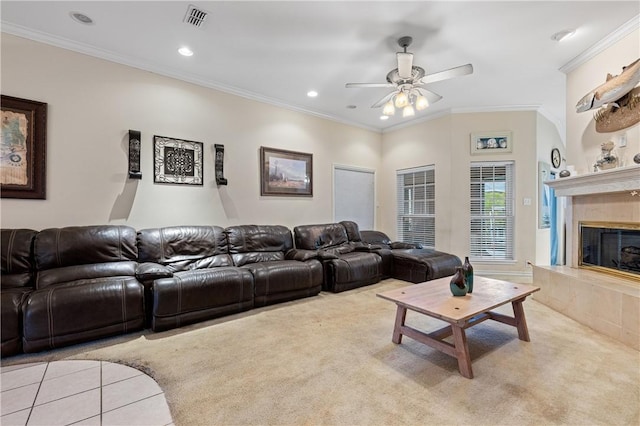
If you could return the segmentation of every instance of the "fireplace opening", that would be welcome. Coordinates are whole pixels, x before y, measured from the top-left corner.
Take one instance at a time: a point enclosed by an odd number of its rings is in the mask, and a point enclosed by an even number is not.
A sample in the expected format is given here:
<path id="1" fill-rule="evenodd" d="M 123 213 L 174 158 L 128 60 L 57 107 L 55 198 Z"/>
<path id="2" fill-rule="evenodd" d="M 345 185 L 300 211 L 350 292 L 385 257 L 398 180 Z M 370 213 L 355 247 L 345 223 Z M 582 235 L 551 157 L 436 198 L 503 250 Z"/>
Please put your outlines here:
<path id="1" fill-rule="evenodd" d="M 640 277 L 640 224 L 636 223 L 592 222 L 579 222 L 579 246 L 580 250 L 579 257 L 579 267 L 598 270 L 602 272 L 636 278 Z"/>

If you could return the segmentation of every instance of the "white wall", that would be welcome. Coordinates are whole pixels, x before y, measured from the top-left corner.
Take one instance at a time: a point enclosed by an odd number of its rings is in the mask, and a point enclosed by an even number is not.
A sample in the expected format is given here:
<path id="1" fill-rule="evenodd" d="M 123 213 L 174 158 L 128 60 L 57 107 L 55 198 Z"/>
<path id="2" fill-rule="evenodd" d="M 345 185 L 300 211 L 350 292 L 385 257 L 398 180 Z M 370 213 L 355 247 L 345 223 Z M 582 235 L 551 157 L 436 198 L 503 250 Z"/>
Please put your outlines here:
<path id="1" fill-rule="evenodd" d="M 436 249 L 453 253 L 461 257 L 468 256 L 470 232 L 469 195 L 469 170 L 471 161 L 494 161 L 515 160 L 515 189 L 516 209 L 515 264 L 473 264 L 478 271 L 505 273 L 531 273 L 525 262 L 535 260 L 537 217 L 536 205 L 537 195 L 537 175 L 536 126 L 538 113 L 534 111 L 474 113 L 455 114 L 421 123 L 384 134 L 382 168 L 379 180 L 379 191 L 381 200 L 379 225 L 381 230 L 396 238 L 396 205 L 395 174 L 398 169 L 436 164 Z M 513 152 L 508 154 L 471 155 L 470 144 L 470 134 L 475 132 L 502 131 L 513 131 Z M 523 205 L 523 198 L 531 198 L 532 204 L 527 206 Z"/>
<path id="2" fill-rule="evenodd" d="M 630 128 L 611 133 L 599 133 L 595 131 L 594 110 L 580 113 L 576 112 L 575 105 L 582 97 L 606 81 L 607 74 L 617 75 L 622 72 L 622 68 L 640 57 L 640 28 L 631 33 L 577 68 L 567 74 L 567 159 L 569 164 L 575 165 L 579 175 L 593 171 L 593 166 L 600 152 L 600 144 L 613 139 L 617 147 L 619 136 L 626 133 L 628 142 L 626 148 L 618 148 L 618 152 L 623 161 L 628 165 L 633 163 L 633 156 L 640 152 L 640 125 L 636 124 Z"/>
<path id="3" fill-rule="evenodd" d="M 23 200 L 1 199 L 1 227 L 39 228 L 114 223 L 128 224 L 136 228 L 189 224 L 210 224 L 224 226 L 235 224 L 281 224 L 291 227 L 300 224 L 332 222 L 332 164 L 337 163 L 380 171 L 382 136 L 377 133 L 257 102 L 147 72 L 2 33 L 1 48 L 2 53 L 1 74 L 2 94 L 48 103 L 47 150 L 47 200 Z M 261 197 L 259 182 L 259 146 L 313 153 L 313 198 Z M 204 142 L 204 186 L 153 184 L 153 134 Z M 140 130 L 142 134 L 142 181 L 127 179 L 128 129 Z M 214 175 L 214 144 L 223 144 L 225 148 L 224 173 L 230 185 L 217 188 Z"/>

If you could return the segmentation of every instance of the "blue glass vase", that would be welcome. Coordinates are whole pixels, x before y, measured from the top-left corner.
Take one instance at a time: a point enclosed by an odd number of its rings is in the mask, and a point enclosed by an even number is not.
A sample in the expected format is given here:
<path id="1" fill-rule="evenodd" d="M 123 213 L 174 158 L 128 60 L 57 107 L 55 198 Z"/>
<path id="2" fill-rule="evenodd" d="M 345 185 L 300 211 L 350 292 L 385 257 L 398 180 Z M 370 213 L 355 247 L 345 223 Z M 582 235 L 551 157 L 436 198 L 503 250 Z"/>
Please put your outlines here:
<path id="1" fill-rule="evenodd" d="M 455 296 L 466 296 L 468 288 L 466 284 L 462 267 L 456 267 L 456 272 L 453 276 L 450 282 L 450 289 L 454 297 Z"/>

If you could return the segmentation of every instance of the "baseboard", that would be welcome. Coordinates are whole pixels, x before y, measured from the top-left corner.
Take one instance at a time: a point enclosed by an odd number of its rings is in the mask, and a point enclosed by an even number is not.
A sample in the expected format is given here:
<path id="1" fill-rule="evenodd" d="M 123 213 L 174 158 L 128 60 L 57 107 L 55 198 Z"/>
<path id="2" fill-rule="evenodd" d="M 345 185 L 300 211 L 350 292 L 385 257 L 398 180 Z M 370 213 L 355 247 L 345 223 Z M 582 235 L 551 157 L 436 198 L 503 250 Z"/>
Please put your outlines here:
<path id="1" fill-rule="evenodd" d="M 474 274 L 477 275 L 495 279 L 499 279 L 507 281 L 515 281 L 525 283 L 531 283 L 533 280 L 533 275 L 531 271 L 503 271 L 481 270 L 474 268 Z"/>

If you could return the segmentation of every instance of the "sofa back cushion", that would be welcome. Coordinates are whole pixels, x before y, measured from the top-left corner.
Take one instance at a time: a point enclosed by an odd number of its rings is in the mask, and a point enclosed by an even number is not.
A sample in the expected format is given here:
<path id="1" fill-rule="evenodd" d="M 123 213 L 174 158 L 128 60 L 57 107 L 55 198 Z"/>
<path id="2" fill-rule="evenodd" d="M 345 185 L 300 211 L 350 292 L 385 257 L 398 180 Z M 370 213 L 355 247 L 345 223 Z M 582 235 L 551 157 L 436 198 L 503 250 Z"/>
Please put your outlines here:
<path id="1" fill-rule="evenodd" d="M 241 225 L 239 226 L 232 226 L 225 229 L 229 244 L 229 251 L 236 266 L 240 266 L 251 263 L 284 260 L 286 252 L 294 247 L 291 232 L 287 227 L 279 225 Z"/>
<path id="2" fill-rule="evenodd" d="M 0 237 L 1 249 L 1 275 L 0 284 L 2 288 L 29 287 L 33 285 L 32 280 L 34 267 L 33 262 L 33 241 L 38 231 L 27 229 L 2 229 Z"/>
<path id="3" fill-rule="evenodd" d="M 153 262 L 166 266 L 174 272 L 223 266 L 232 266 L 232 261 L 228 251 L 228 242 L 223 228 L 218 226 L 175 226 L 171 227 L 146 229 L 138 231 L 138 238 L 139 262 Z"/>
<path id="4" fill-rule="evenodd" d="M 298 226 L 294 228 L 295 244 L 298 249 L 312 250 L 325 249 L 336 249 L 341 246 L 348 246 L 348 237 L 345 227 L 339 223 L 334 223 L 330 224 L 308 225 Z"/>
<path id="5" fill-rule="evenodd" d="M 37 233 L 34 243 L 34 252 L 37 271 L 81 265 L 127 261 L 137 261 L 138 253 L 136 242 L 136 230 L 128 226 L 102 225 L 100 226 L 91 226 L 56 228 L 46 229 Z"/>
<path id="6" fill-rule="evenodd" d="M 341 221 L 340 224 L 343 225 L 346 231 L 349 242 L 362 242 L 361 231 L 360 233 L 359 227 L 357 223 L 352 221 Z"/>

